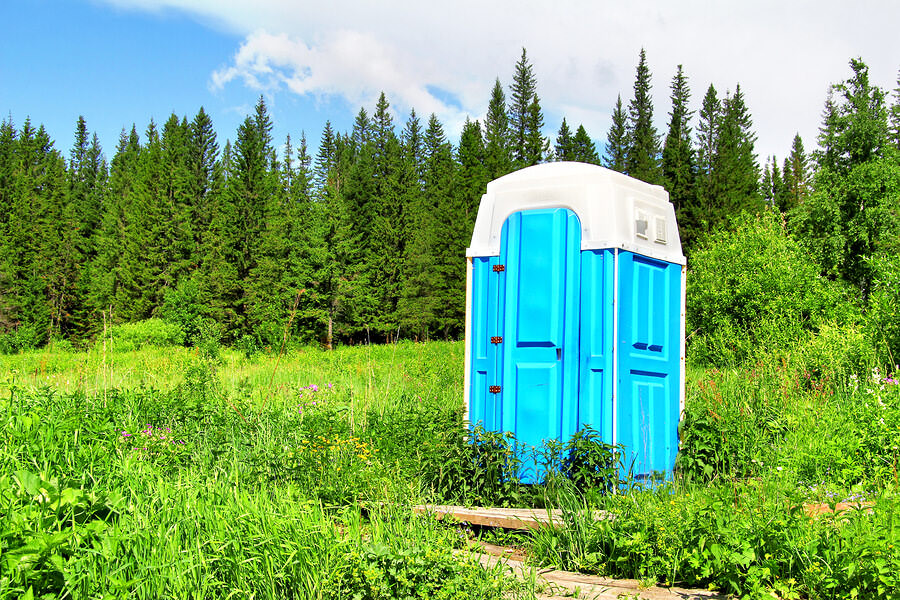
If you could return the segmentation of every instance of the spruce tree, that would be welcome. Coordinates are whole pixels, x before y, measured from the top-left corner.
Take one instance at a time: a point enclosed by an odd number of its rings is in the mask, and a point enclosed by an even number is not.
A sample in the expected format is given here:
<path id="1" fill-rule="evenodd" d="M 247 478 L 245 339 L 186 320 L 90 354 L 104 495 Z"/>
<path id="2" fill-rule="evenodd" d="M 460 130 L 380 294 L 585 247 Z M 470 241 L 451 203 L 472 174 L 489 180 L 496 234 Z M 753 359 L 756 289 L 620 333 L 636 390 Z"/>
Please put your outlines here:
<path id="1" fill-rule="evenodd" d="M 625 159 L 625 172 L 632 177 L 654 184 L 661 183 L 662 177 L 659 158 L 660 146 L 657 132 L 653 122 L 653 110 L 651 94 L 651 76 L 646 60 L 646 52 L 641 49 L 634 86 L 634 96 L 629 104 L 627 128 L 628 134 L 628 142 Z"/>
<path id="2" fill-rule="evenodd" d="M 664 184 L 676 211 L 676 217 L 680 217 L 682 212 L 694 202 L 695 163 L 690 122 L 693 112 L 689 110 L 690 94 L 687 80 L 681 66 L 679 64 L 671 85 L 671 96 L 672 108 L 669 114 L 669 125 L 662 152 L 662 169 Z"/>
<path id="3" fill-rule="evenodd" d="M 787 188 L 787 195 L 789 208 L 795 207 L 804 201 L 808 192 L 810 174 L 809 173 L 808 157 L 805 153 L 803 143 L 798 132 L 793 139 L 791 153 L 787 159 L 783 174 Z"/>
<path id="4" fill-rule="evenodd" d="M 392 340 L 397 328 L 396 310 L 400 292 L 401 262 L 404 251 L 404 240 L 402 228 L 405 210 L 401 186 L 402 160 L 399 140 L 394 131 L 388 103 L 382 91 L 372 118 L 373 162 L 375 182 L 374 196 L 372 200 L 374 213 L 370 237 L 371 244 L 366 258 L 370 262 L 371 280 L 375 292 L 378 309 L 372 324 L 387 340 Z"/>
<path id="5" fill-rule="evenodd" d="M 68 189 L 68 203 L 73 207 L 76 217 L 75 227 L 78 234 L 75 241 L 80 269 L 80 278 L 77 285 L 75 305 L 71 319 L 74 334 L 81 336 L 86 335 L 91 330 L 91 311 L 88 300 L 93 273 L 91 268 L 97 252 L 96 244 L 100 228 L 108 173 L 96 133 L 91 138 L 89 143 L 86 123 L 83 117 L 79 117 L 76 127 L 75 142 L 70 153 L 70 159 L 67 171 Z"/>
<path id="6" fill-rule="evenodd" d="M 523 166 L 530 166 L 538 164 L 544 160 L 545 156 L 549 154 L 550 150 L 549 141 L 543 136 L 542 131 L 544 124 L 544 120 L 538 95 L 536 93 L 532 96 L 532 100 L 528 107 L 526 121 L 527 128 L 525 140 L 525 149 Z"/>
<path id="7" fill-rule="evenodd" d="M 710 84 L 704 97 L 699 114 L 699 120 L 697 134 L 697 170 L 693 202 L 683 207 L 679 220 L 679 228 L 683 244 L 689 253 L 703 235 L 709 232 L 718 223 L 720 215 L 718 197 L 720 191 L 717 187 L 717 156 L 719 145 L 720 125 L 722 117 L 722 106 L 714 86 Z"/>
<path id="8" fill-rule="evenodd" d="M 573 146 L 573 160 L 585 163 L 599 165 L 600 160 L 594 144 L 583 125 L 579 125 L 572 142 Z"/>
<path id="9" fill-rule="evenodd" d="M 534 136 L 540 135 L 540 131 L 535 129 L 538 120 L 542 122 L 539 103 L 536 99 L 536 79 L 533 72 L 533 68 L 527 57 L 527 51 L 523 47 L 521 56 L 514 69 L 513 82 L 510 88 L 509 121 L 513 162 L 516 168 L 536 164 L 541 159 L 535 155 L 539 150 L 534 147 Z"/>
<path id="10" fill-rule="evenodd" d="M 848 281 L 858 288 L 863 299 L 867 299 L 871 289 L 873 273 L 868 257 L 900 252 L 900 220 L 896 208 L 900 203 L 900 170 L 888 134 L 888 117 L 884 92 L 869 81 L 868 66 L 860 59 L 850 60 L 851 78 L 832 87 L 826 101 L 819 141 L 820 149 L 816 154 L 818 166 L 812 186 L 813 191 L 791 214 L 790 225 L 811 254 L 817 258 L 825 274 Z"/>
<path id="11" fill-rule="evenodd" d="M 555 157 L 557 161 L 571 161 L 575 160 L 574 155 L 574 142 L 573 137 L 565 118 L 563 118 L 561 125 L 557 134 L 555 145 Z"/>
<path id="12" fill-rule="evenodd" d="M 715 157 L 716 167 L 713 173 L 714 187 L 718 192 L 715 201 L 717 208 L 716 224 L 725 222 L 728 216 L 738 214 L 743 210 L 754 212 L 761 208 L 762 202 L 759 192 L 759 179 L 760 175 L 755 148 L 756 136 L 752 128 L 752 119 L 746 106 L 740 85 L 737 85 L 733 95 L 727 95 L 724 101 Z"/>
<path id="13" fill-rule="evenodd" d="M 490 181 L 512 172 L 513 160 L 511 146 L 511 138 L 504 91 L 498 78 L 496 79 L 492 90 L 485 121 L 485 164 Z"/>
<path id="14" fill-rule="evenodd" d="M 612 116 L 612 121 L 607 138 L 605 157 L 605 166 L 610 169 L 624 174 L 626 167 L 626 160 L 629 144 L 627 125 L 627 116 L 622 104 L 621 95 L 619 95 Z"/>
<path id="15" fill-rule="evenodd" d="M 898 71 L 897 86 L 894 90 L 894 102 L 890 108 L 889 129 L 889 141 L 898 152 L 900 152 L 900 73 Z"/>

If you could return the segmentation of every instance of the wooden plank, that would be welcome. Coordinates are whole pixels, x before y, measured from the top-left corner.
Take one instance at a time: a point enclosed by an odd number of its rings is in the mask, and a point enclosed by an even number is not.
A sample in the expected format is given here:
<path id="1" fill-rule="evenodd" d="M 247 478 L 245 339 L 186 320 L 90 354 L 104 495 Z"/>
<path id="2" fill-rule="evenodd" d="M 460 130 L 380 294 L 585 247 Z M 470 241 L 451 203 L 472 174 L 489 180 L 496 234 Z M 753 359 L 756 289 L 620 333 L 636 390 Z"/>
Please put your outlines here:
<path id="1" fill-rule="evenodd" d="M 544 600 L 549 600 L 564 597 L 574 597 L 587 600 L 616 600 L 622 597 L 637 598 L 644 600 L 699 600 L 726 599 L 724 595 L 708 590 L 673 587 L 643 586 L 639 580 L 621 580 L 565 571 L 549 568 L 537 568 L 526 565 L 517 550 L 498 546 L 482 545 L 473 547 L 469 550 L 458 550 L 457 554 L 473 556 L 481 564 L 487 568 L 496 568 L 498 564 L 504 567 L 514 576 L 523 581 L 534 581 L 542 592 L 538 597 Z"/>
<path id="2" fill-rule="evenodd" d="M 520 530 L 535 529 L 546 526 L 566 527 L 562 509 L 534 509 L 512 508 L 478 507 L 468 507 L 449 505 L 416 505 L 411 508 L 416 513 L 433 515 L 439 520 L 450 517 L 460 522 L 481 526 Z M 592 518 L 596 520 L 609 518 L 608 514 L 602 511 L 593 511 Z"/>

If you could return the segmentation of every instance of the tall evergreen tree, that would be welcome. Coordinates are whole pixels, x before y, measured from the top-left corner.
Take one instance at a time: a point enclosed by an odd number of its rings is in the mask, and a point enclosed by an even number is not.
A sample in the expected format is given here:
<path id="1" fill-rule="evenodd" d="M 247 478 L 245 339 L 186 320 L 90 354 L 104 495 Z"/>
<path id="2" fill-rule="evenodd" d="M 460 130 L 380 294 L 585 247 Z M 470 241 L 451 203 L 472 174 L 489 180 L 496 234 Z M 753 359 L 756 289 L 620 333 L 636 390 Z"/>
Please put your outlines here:
<path id="1" fill-rule="evenodd" d="M 573 146 L 573 160 L 590 164 L 600 165 L 600 160 L 594 144 L 583 125 L 579 125 L 572 142 Z"/>
<path id="2" fill-rule="evenodd" d="M 540 136 L 540 129 L 535 130 L 539 120 L 542 127 L 542 120 L 539 103 L 536 98 L 536 79 L 533 72 L 533 68 L 527 57 L 527 51 L 523 47 L 521 56 L 514 69 L 513 82 L 510 88 L 509 119 L 513 163 L 518 168 L 538 163 L 541 157 L 535 155 L 540 152 L 540 148 L 535 148 L 535 136 Z"/>
<path id="3" fill-rule="evenodd" d="M 544 121 L 539 96 L 535 93 L 528 107 L 526 122 L 527 130 L 525 141 L 524 166 L 530 166 L 535 165 L 543 161 L 550 151 L 550 147 L 549 140 L 543 136 L 542 131 L 544 125 Z"/>
<path id="4" fill-rule="evenodd" d="M 372 325 L 390 341 L 396 335 L 397 323 L 396 313 L 400 290 L 401 270 L 401 261 L 404 251 L 403 223 L 404 215 L 403 196 L 401 187 L 402 161 L 400 143 L 394 131 L 388 103 L 382 91 L 372 118 L 373 160 L 375 183 L 374 197 L 371 201 L 374 206 L 374 217 L 370 238 L 371 243 L 366 259 L 370 262 L 371 282 L 374 288 L 378 310 Z"/>
<path id="5" fill-rule="evenodd" d="M 687 79 L 683 72 L 682 66 L 679 64 L 671 85 L 671 95 L 672 109 L 669 115 L 669 126 L 662 152 L 662 171 L 664 184 L 669 193 L 670 199 L 675 208 L 677 218 L 694 201 L 695 163 L 690 122 L 693 112 L 689 110 L 690 94 Z"/>
<path id="6" fill-rule="evenodd" d="M 465 315 L 465 271 L 463 258 L 467 242 L 466 235 L 468 227 L 466 220 L 461 218 L 463 201 L 456 182 L 457 176 L 452 146 L 445 136 L 442 125 L 432 113 L 425 133 L 424 142 L 426 161 L 424 194 L 426 206 L 432 209 L 430 221 L 426 229 L 430 229 L 434 282 L 429 308 L 434 307 L 434 325 L 445 339 L 458 334 L 461 330 Z"/>
<path id="7" fill-rule="evenodd" d="M 900 152 L 900 73 L 898 71 L 897 86 L 894 90 L 894 102 L 890 108 L 889 131 L 889 141 L 898 152 Z"/>
<path id="8" fill-rule="evenodd" d="M 479 121 L 472 121 L 467 118 L 462 131 L 458 152 L 459 172 L 457 180 L 462 194 L 466 237 L 466 241 L 470 240 L 481 197 L 489 180 L 485 164 L 485 149 Z"/>
<path id="9" fill-rule="evenodd" d="M 612 116 L 612 122 L 608 133 L 605 151 L 605 166 L 610 169 L 624 174 L 626 167 L 626 160 L 629 144 L 627 125 L 627 115 L 622 105 L 621 95 L 619 95 Z"/>
<path id="10" fill-rule="evenodd" d="M 869 81 L 868 66 L 860 59 L 851 59 L 851 78 L 833 86 L 826 101 L 819 141 L 820 149 L 815 155 L 819 166 L 814 177 L 813 191 L 792 213 L 790 223 L 798 236 L 813 256 L 817 257 L 826 275 L 842 278 L 858 287 L 865 300 L 871 288 L 873 273 L 868 258 L 884 253 L 900 253 L 900 217 L 896 208 L 900 205 L 900 168 L 888 139 L 888 119 L 884 92 Z"/>
<path id="11" fill-rule="evenodd" d="M 884 149 L 888 142 L 888 122 L 884 91 L 869 82 L 868 66 L 859 59 L 850 60 L 853 77 L 832 87 L 832 93 L 839 98 L 835 105 L 832 95 L 826 103 L 825 116 L 819 141 L 820 149 L 816 156 L 819 167 L 843 175 L 855 166 L 883 156 Z"/>
<path id="12" fill-rule="evenodd" d="M 565 118 L 563 118 L 562 122 L 557 134 L 555 145 L 555 157 L 557 161 L 571 161 L 575 160 L 574 155 L 574 141 L 573 136 Z"/>
<path id="13" fill-rule="evenodd" d="M 716 220 L 717 224 L 725 221 L 726 216 L 737 214 L 744 210 L 755 211 L 761 209 L 762 201 L 759 192 L 760 171 L 754 149 L 756 136 L 752 128 L 752 119 L 746 106 L 741 88 L 738 84 L 733 95 L 726 95 L 722 108 L 722 116 L 719 129 L 715 160 L 716 166 L 713 172 L 714 187 L 717 191 L 716 202 L 721 213 Z"/>
<path id="14" fill-rule="evenodd" d="M 719 223 L 721 215 L 718 197 L 720 191 L 717 187 L 717 157 L 722 116 L 722 106 L 714 86 L 710 84 L 704 97 L 699 114 L 697 137 L 697 173 L 695 182 L 694 201 L 683 208 L 682 213 L 679 217 L 679 227 L 683 244 L 689 252 L 701 237 Z"/>
<path id="15" fill-rule="evenodd" d="M 485 121 L 485 164 L 489 179 L 493 180 L 511 172 L 513 168 L 513 160 L 509 119 L 507 112 L 505 94 L 498 78 L 496 79 L 492 90 Z"/>
<path id="16" fill-rule="evenodd" d="M 804 150 L 802 139 L 798 132 L 793 139 L 791 152 L 785 163 L 783 172 L 788 208 L 791 209 L 804 201 L 808 193 L 810 176 L 809 171 L 808 158 Z"/>
<path id="17" fill-rule="evenodd" d="M 640 53 L 634 86 L 634 96 L 629 104 L 627 130 L 629 143 L 626 150 L 625 165 L 627 174 L 638 179 L 655 184 L 661 183 L 662 177 L 660 166 L 660 147 L 658 135 L 653 122 L 653 110 L 651 94 L 651 76 L 646 60 L 646 54 L 643 48 Z"/>
<path id="18" fill-rule="evenodd" d="M 68 202 L 75 212 L 77 235 L 74 240 L 79 265 L 80 277 L 77 287 L 72 317 L 72 325 L 78 335 L 84 335 L 91 329 L 91 314 L 88 299 L 91 282 L 94 276 L 90 268 L 96 255 L 97 250 L 96 245 L 101 222 L 108 172 L 96 132 L 91 138 L 89 143 L 86 123 L 83 117 L 79 117 L 76 127 L 75 142 L 71 151 L 69 165 L 67 170 L 68 190 Z"/>

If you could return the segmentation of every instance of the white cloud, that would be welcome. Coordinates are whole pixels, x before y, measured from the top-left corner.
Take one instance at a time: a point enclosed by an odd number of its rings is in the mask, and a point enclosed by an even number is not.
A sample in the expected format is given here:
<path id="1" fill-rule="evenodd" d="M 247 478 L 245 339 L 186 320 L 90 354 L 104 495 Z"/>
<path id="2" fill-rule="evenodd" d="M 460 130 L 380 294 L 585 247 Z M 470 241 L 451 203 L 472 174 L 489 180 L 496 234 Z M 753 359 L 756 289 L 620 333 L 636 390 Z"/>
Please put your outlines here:
<path id="1" fill-rule="evenodd" d="M 848 76 L 848 58 L 861 55 L 870 66 L 874 82 L 893 89 L 900 61 L 893 31 L 900 18 L 900 4 L 893 0 L 870 0 L 862 8 L 839 0 L 759 0 L 751 2 L 700 0 L 651 0 L 627 3 L 610 0 L 562 0 L 554 3 L 531 0 L 461 1 L 447 4 L 406 0 L 332 0 L 327 3 L 291 0 L 106 0 L 119 7 L 150 11 L 183 10 L 245 38 L 228 65 L 211 74 L 212 86 L 242 84 L 265 93 L 280 90 L 311 97 L 341 97 L 352 105 L 371 107 L 381 90 L 401 113 L 413 107 L 423 116 L 435 111 L 451 133 L 458 131 L 465 115 L 483 115 L 495 76 L 508 86 L 522 47 L 526 47 L 535 69 L 549 134 L 565 115 L 572 124 L 582 123 L 596 139 L 604 139 L 617 94 L 630 99 L 638 51 L 645 47 L 653 78 L 657 126 L 663 130 L 669 108 L 669 85 L 677 64 L 683 64 L 691 85 L 695 109 L 710 82 L 722 93 L 740 83 L 754 120 L 761 163 L 767 154 L 787 154 L 793 134 L 799 130 L 808 148 L 813 146 L 827 86 Z M 456 99 L 447 103 L 430 91 L 437 87 Z"/>

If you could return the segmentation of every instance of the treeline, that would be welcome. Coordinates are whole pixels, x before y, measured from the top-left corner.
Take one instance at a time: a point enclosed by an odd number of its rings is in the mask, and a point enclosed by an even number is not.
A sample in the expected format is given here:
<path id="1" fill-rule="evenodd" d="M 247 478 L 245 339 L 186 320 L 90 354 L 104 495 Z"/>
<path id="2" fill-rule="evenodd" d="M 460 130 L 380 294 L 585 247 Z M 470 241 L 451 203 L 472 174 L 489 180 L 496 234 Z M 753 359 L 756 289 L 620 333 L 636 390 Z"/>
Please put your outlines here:
<path id="1" fill-rule="evenodd" d="M 554 141 L 543 137 L 544 119 L 532 65 L 523 49 L 508 90 L 496 79 L 484 121 L 467 120 L 455 146 L 434 114 L 423 121 L 413 110 L 399 129 L 383 93 L 371 114 L 361 108 L 350 132 L 336 132 L 327 122 L 315 156 L 309 155 L 304 134 L 296 145 L 289 137 L 277 153 L 270 118 L 263 98 L 221 149 L 209 117 L 202 108 L 191 120 L 173 115 L 161 126 L 151 121 L 143 133 L 123 131 L 110 162 L 82 117 L 77 122 L 73 147 L 65 158 L 44 130 L 27 119 L 19 129 L 9 119 L 0 125 L 0 351 L 40 346 L 54 339 L 89 340 L 106 325 L 160 317 L 180 326 L 189 344 L 208 338 L 278 345 L 289 323 L 293 339 L 331 343 L 460 337 L 464 327 L 465 248 L 468 244 L 481 195 L 488 181 L 517 169 L 549 160 L 574 160 L 603 165 L 669 189 L 688 254 L 697 241 L 738 214 L 770 206 L 782 212 L 828 273 L 866 288 L 866 257 L 889 246 L 897 212 L 898 104 L 888 109 L 884 92 L 869 83 L 865 64 L 852 60 L 853 78 L 835 87 L 827 102 L 819 152 L 809 158 L 798 135 L 782 165 L 772 157 L 760 168 L 750 113 L 739 85 L 721 95 L 709 85 L 694 129 L 688 80 L 680 65 L 672 80 L 668 132 L 660 136 L 653 124 L 651 76 L 642 50 L 628 107 L 619 96 L 602 158 L 584 126 L 572 127 L 564 118 Z M 866 200 L 857 196 L 870 183 Z"/>

